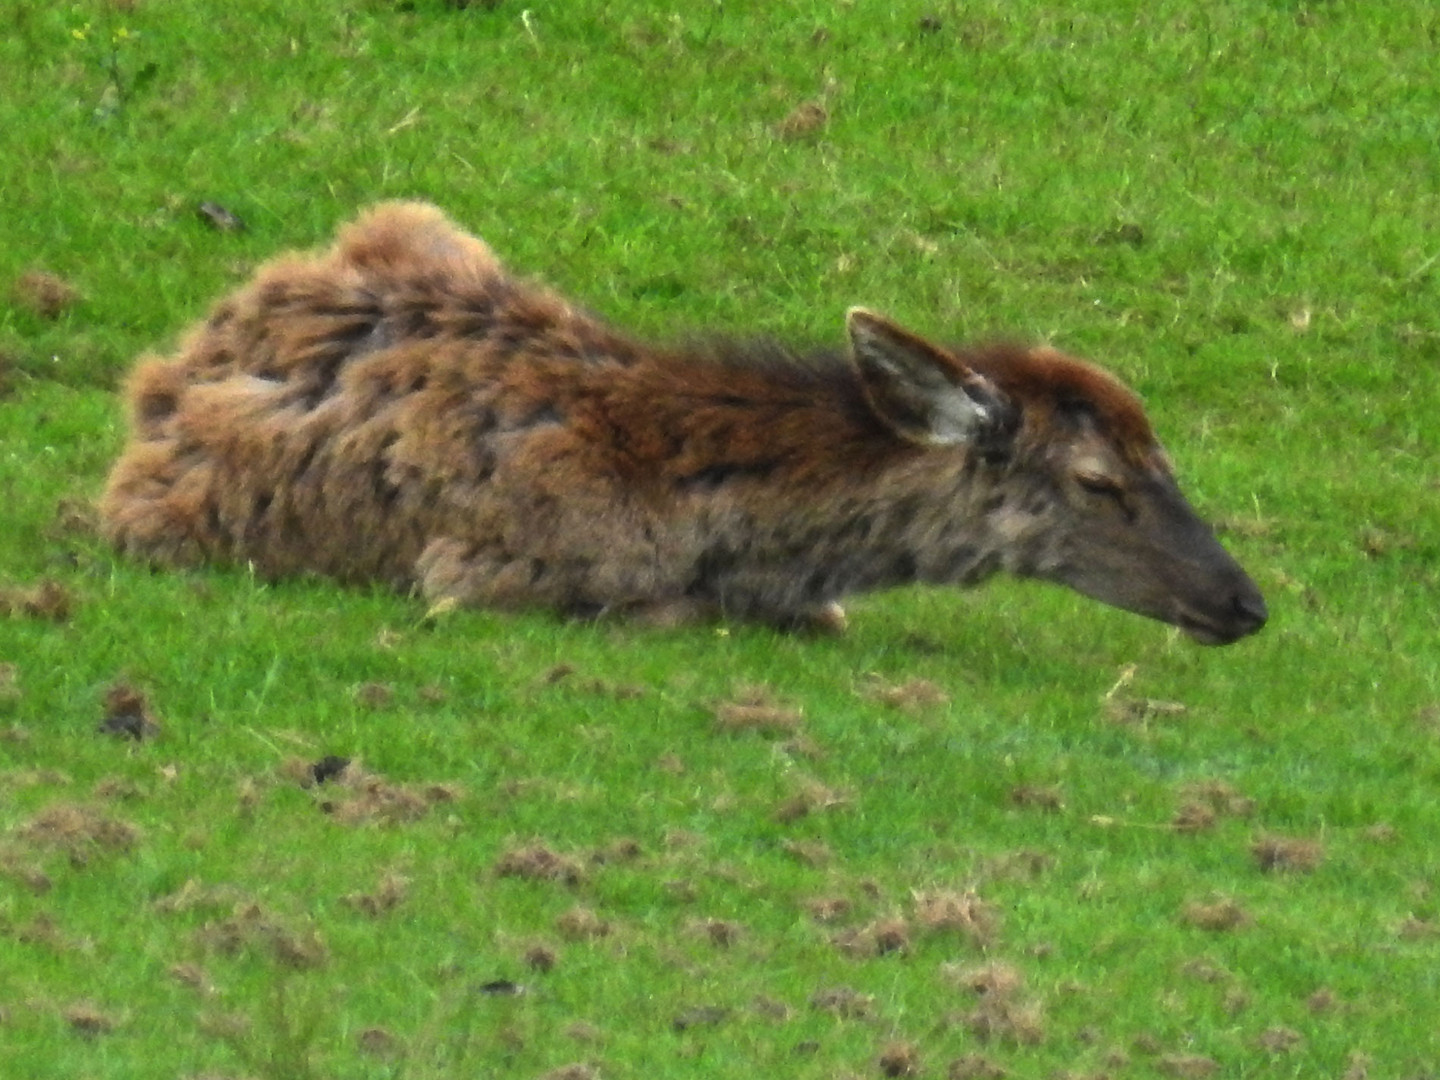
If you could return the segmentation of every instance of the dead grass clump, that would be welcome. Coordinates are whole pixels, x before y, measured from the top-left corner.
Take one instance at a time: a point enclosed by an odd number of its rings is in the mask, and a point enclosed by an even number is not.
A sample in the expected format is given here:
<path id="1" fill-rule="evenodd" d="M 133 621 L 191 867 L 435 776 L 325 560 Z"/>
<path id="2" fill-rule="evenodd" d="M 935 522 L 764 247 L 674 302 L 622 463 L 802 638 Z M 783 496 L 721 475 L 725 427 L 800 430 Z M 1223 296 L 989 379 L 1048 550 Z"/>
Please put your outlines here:
<path id="1" fill-rule="evenodd" d="M 546 973 L 552 971 L 558 962 L 558 952 L 553 948 L 545 944 L 537 943 L 527 947 L 523 955 L 523 961 L 531 970 L 541 973 Z"/>
<path id="2" fill-rule="evenodd" d="M 52 579 L 44 579 L 38 585 L 27 587 L 11 587 L 0 590 L 0 615 L 31 618 L 58 623 L 67 622 L 72 616 L 75 606 L 75 596 L 66 586 Z"/>
<path id="3" fill-rule="evenodd" d="M 872 995 L 865 994 L 848 987 L 834 987 L 818 991 L 810 998 L 810 1005 L 817 1010 L 830 1013 L 843 1019 L 869 1020 L 874 1018 L 874 999 Z"/>
<path id="4" fill-rule="evenodd" d="M 0 855 L 0 875 L 16 882 L 35 895 L 43 895 L 53 887 L 53 881 L 42 868 L 24 859 L 13 852 L 3 851 Z"/>
<path id="5" fill-rule="evenodd" d="M 426 816 L 434 806 L 454 802 L 462 797 L 463 791 L 458 785 L 439 783 L 415 785 L 389 781 L 379 775 L 366 772 L 357 762 L 338 757 L 328 757 L 306 766 L 297 774 L 294 767 L 284 771 L 298 778 L 302 786 L 331 785 L 318 801 L 319 807 L 341 824 L 356 826 L 370 824 L 393 825 L 414 822 Z"/>
<path id="6" fill-rule="evenodd" d="M 1181 914 L 1182 921 L 1203 930 L 1219 932 L 1238 929 L 1250 924 L 1250 916 L 1237 902 L 1229 898 L 1220 898 L 1208 903 L 1198 901 L 1187 904 Z"/>
<path id="7" fill-rule="evenodd" d="M 1323 862 L 1324 854 L 1323 845 L 1317 840 L 1268 834 L 1256 839 L 1252 844 L 1250 850 L 1261 870 L 1268 872 L 1311 872 Z"/>
<path id="8" fill-rule="evenodd" d="M 395 692 L 393 687 L 386 683 L 375 681 L 361 683 L 354 691 L 354 696 L 357 703 L 365 708 L 377 710 L 387 708 L 393 704 L 395 699 Z"/>
<path id="9" fill-rule="evenodd" d="M 1001 960 L 976 967 L 962 968 L 957 965 L 945 965 L 941 971 L 959 986 L 981 997 L 1000 998 L 1012 998 L 1022 989 L 1024 982 L 1023 974 L 1012 965 Z"/>
<path id="10" fill-rule="evenodd" d="M 853 904 L 848 898 L 836 896 L 815 898 L 804 902 L 804 906 L 811 918 L 820 923 L 831 923 L 839 921 L 848 916 L 853 909 Z"/>
<path id="11" fill-rule="evenodd" d="M 1059 788 L 1053 786 L 1024 784 L 1017 786 L 1010 791 L 1009 800 L 1012 805 L 1024 809 L 1036 809 L 1048 812 L 1058 812 L 1064 809 L 1063 797 Z"/>
<path id="12" fill-rule="evenodd" d="M 817 867 L 828 864 L 833 858 L 833 852 L 829 846 L 820 840 L 788 840 L 782 843 L 782 850 L 800 862 L 808 866 Z"/>
<path id="13" fill-rule="evenodd" d="M 1035 1046 L 1044 1041 L 1044 1029 L 1041 1009 L 1037 1004 L 1019 1002 L 1006 997 L 987 997 L 981 1000 L 980 1005 L 962 1019 L 966 1029 L 982 1042 L 1003 1042 L 1018 1046 Z"/>
<path id="14" fill-rule="evenodd" d="M 1006 1080 L 1012 1074 L 1001 1065 L 980 1054 L 968 1054 L 951 1062 L 946 1071 L 947 1080 Z"/>
<path id="15" fill-rule="evenodd" d="M 1338 999 L 1334 991 L 1326 987 L 1321 987 L 1311 994 L 1306 1000 L 1306 1006 L 1312 1014 L 1320 1015 L 1329 1012 L 1336 1006 Z"/>
<path id="16" fill-rule="evenodd" d="M 779 704 L 769 687 L 758 685 L 742 685 L 736 687 L 731 700 L 713 704 L 711 710 L 719 730 L 728 733 L 757 732 L 763 734 L 784 735 L 797 733 L 804 714 L 799 708 Z"/>
<path id="17" fill-rule="evenodd" d="M 1203 1080 L 1216 1074 L 1220 1067 L 1215 1060 L 1202 1055 L 1186 1054 L 1169 1054 L 1158 1058 L 1157 1066 L 1164 1074 L 1186 1080 Z"/>
<path id="18" fill-rule="evenodd" d="M 1295 1050 L 1303 1043 L 1303 1038 L 1299 1032 L 1287 1027 L 1277 1026 L 1263 1031 L 1256 1039 L 1257 1044 L 1262 1050 L 1274 1054 L 1285 1053 Z"/>
<path id="19" fill-rule="evenodd" d="M 73 866 L 83 867 L 97 855 L 129 853 L 139 841 L 140 833 L 135 826 L 90 807 L 68 802 L 50 804 L 18 829 L 18 836 L 24 842 L 44 850 L 58 851 L 66 855 Z"/>
<path id="20" fill-rule="evenodd" d="M 923 929 L 932 932 L 952 932 L 960 935 L 977 948 L 987 949 L 995 942 L 999 929 L 999 915 L 995 908 L 972 891 L 936 889 L 912 892 L 916 920 Z"/>
<path id="21" fill-rule="evenodd" d="M 1201 802 L 1192 801 L 1184 804 L 1179 808 L 1171 822 L 1171 826 L 1178 832 L 1187 833 L 1195 833 L 1211 829 L 1218 819 L 1216 812 L 1211 806 Z"/>
<path id="22" fill-rule="evenodd" d="M 556 882 L 566 885 L 575 885 L 584 880 L 584 867 L 581 861 L 573 857 L 560 854 L 541 844 L 533 844 L 505 851 L 496 862 L 494 869 L 498 877 L 515 877 L 531 881 Z"/>
<path id="23" fill-rule="evenodd" d="M 16 304 L 43 319 L 50 321 L 55 320 L 81 300 L 81 293 L 76 287 L 63 278 L 51 272 L 39 269 L 32 269 L 23 273 L 13 281 L 11 292 Z"/>
<path id="24" fill-rule="evenodd" d="M 600 1073 L 594 1066 L 584 1063 L 571 1063 L 548 1071 L 541 1076 L 540 1080 L 599 1080 Z"/>
<path id="25" fill-rule="evenodd" d="M 348 894 L 344 899 L 345 903 L 360 912 L 372 918 L 377 918 L 394 910 L 407 898 L 409 889 L 409 880 L 403 876 L 391 871 L 383 877 L 373 892 L 365 893 L 360 892 Z"/>
<path id="26" fill-rule="evenodd" d="M 156 736 L 162 728 L 150 705 L 146 693 L 125 682 L 116 682 L 106 689 L 104 696 L 104 715 L 97 729 L 100 733 L 121 735 L 139 741 Z"/>
<path id="27" fill-rule="evenodd" d="M 845 931 L 831 937 L 831 943 L 848 956 L 864 958 L 907 952 L 910 946 L 910 927 L 908 921 L 901 917 L 891 917 L 877 920 L 861 928 Z"/>
<path id="28" fill-rule="evenodd" d="M 895 1042 L 886 1046 L 879 1056 L 877 1064 L 882 1075 L 895 1078 L 905 1078 L 919 1076 L 921 1071 L 921 1060 L 918 1048 L 912 1044 L 903 1042 Z"/>
<path id="29" fill-rule="evenodd" d="M 170 966 L 167 970 L 167 974 L 178 983 L 189 988 L 205 998 L 215 995 L 216 989 L 206 972 L 199 965 L 192 963 L 178 963 Z"/>
<path id="30" fill-rule="evenodd" d="M 61 1011 L 62 1019 L 75 1031 L 87 1037 L 95 1037 L 109 1033 L 117 1027 L 119 1022 L 116 1018 L 102 1011 L 91 1002 L 78 1002 L 67 1006 Z"/>
<path id="31" fill-rule="evenodd" d="M 328 950 L 317 929 L 310 927 L 295 929 L 288 927 L 255 902 L 239 903 L 230 915 L 221 919 L 208 921 L 197 930 L 196 939 L 204 949 L 228 956 L 234 956 L 258 948 L 269 954 L 275 961 L 285 967 L 297 970 L 313 970 L 324 966 L 328 959 Z"/>
<path id="32" fill-rule="evenodd" d="M 400 1048 L 399 1040 L 389 1031 L 382 1027 L 367 1027 L 356 1033 L 356 1043 L 361 1052 L 371 1057 L 386 1059 L 398 1056 Z"/>
<path id="33" fill-rule="evenodd" d="M 869 684 L 862 692 L 868 698 L 912 714 L 928 708 L 941 706 L 950 702 L 950 696 L 937 684 L 924 678 L 915 678 L 896 684 L 886 682 L 874 676 Z"/>
<path id="34" fill-rule="evenodd" d="M 729 920 L 710 918 L 694 924 L 694 931 L 718 948 L 728 948 L 738 943 L 743 935 L 743 930 L 740 924 Z"/>
<path id="35" fill-rule="evenodd" d="M 1233 786 L 1225 781 L 1217 779 L 1208 779 L 1188 784 L 1181 788 L 1182 797 L 1203 803 L 1212 808 L 1219 816 L 1238 818 L 1248 818 L 1254 813 L 1256 805 L 1255 800 L 1242 794 Z"/>
<path id="36" fill-rule="evenodd" d="M 849 794 L 829 787 L 817 780 L 807 777 L 798 779 L 796 791 L 777 806 L 774 816 L 779 823 L 789 824 L 815 813 L 845 806 L 851 801 Z"/>
<path id="37" fill-rule="evenodd" d="M 815 135 L 825 127 L 829 119 L 829 113 L 823 104 L 817 101 L 807 101 L 798 105 L 783 119 L 774 126 L 774 133 L 778 138 L 788 141 L 800 139 Z"/>
<path id="38" fill-rule="evenodd" d="M 683 1011 L 672 1018 L 671 1025 L 676 1032 L 682 1032 L 697 1027 L 717 1026 L 730 1018 L 731 1010 L 720 1006 L 698 1006 Z"/>
<path id="39" fill-rule="evenodd" d="M 568 940 L 575 941 L 592 940 L 608 936 L 612 931 L 611 924 L 591 909 L 583 906 L 577 906 L 557 917 L 556 928 L 561 935 Z"/>

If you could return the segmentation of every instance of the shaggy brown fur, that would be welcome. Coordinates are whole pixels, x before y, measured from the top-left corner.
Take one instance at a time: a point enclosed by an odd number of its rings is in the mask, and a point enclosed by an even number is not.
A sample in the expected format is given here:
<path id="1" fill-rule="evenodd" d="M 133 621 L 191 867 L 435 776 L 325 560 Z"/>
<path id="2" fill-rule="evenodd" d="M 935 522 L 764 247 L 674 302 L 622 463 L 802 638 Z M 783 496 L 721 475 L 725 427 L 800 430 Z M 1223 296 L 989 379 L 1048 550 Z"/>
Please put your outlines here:
<path id="1" fill-rule="evenodd" d="M 100 501 L 105 532 L 125 551 L 166 564 L 243 560 L 269 576 L 311 571 L 349 581 L 382 580 L 467 604 L 504 608 L 543 606 L 574 614 L 625 612 L 668 621 L 722 614 L 783 624 L 839 624 L 839 596 L 914 581 L 972 583 L 999 569 L 1059 580 L 1108 602 L 1181 624 L 1202 640 L 1232 640 L 1264 621 L 1259 594 L 1184 504 L 1137 399 L 1110 375 L 1050 350 L 1002 347 L 956 352 L 930 344 L 863 310 L 850 313 L 851 353 L 800 357 L 774 345 L 677 349 L 640 345 L 545 289 L 509 276 L 486 245 L 425 204 L 381 204 L 344 229 L 329 252 L 278 258 L 186 335 L 175 357 L 144 359 L 127 383 L 133 436 Z M 1133 527 L 1147 513 L 1156 529 Z"/>

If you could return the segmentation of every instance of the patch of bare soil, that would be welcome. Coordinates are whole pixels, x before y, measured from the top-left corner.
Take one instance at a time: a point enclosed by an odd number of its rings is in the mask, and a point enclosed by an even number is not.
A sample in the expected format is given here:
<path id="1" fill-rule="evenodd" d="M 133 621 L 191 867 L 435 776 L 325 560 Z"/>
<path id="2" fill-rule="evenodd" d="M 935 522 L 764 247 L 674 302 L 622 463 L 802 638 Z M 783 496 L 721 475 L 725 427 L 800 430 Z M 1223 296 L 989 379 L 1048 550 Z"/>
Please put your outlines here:
<path id="1" fill-rule="evenodd" d="M 778 138 L 788 141 L 803 139 L 816 135 L 825 127 L 829 120 L 829 113 L 824 104 L 818 101 L 807 101 L 798 105 L 773 127 L 774 133 Z"/>
<path id="2" fill-rule="evenodd" d="M 156 736 L 161 730 L 161 724 L 154 713 L 144 692 L 124 682 L 115 682 L 104 692 L 104 715 L 97 729 L 99 733 L 117 735 L 139 741 Z"/>
<path id="3" fill-rule="evenodd" d="M 0 615 L 32 618 L 46 621 L 63 623 L 70 620 L 76 605 L 74 594 L 63 583 L 47 578 L 32 586 L 13 586 L 0 589 Z"/>
<path id="4" fill-rule="evenodd" d="M 729 1019 L 732 1014 L 731 1009 L 721 1006 L 697 1006 L 684 1010 L 673 1017 L 671 1023 L 672 1029 L 678 1032 L 683 1032 L 692 1028 L 717 1026 Z"/>
<path id="5" fill-rule="evenodd" d="M 11 292 L 14 303 L 40 318 L 53 321 L 80 302 L 82 298 L 79 289 L 65 279 L 51 272 L 39 269 L 31 269 L 21 274 L 12 284 Z"/>
<path id="6" fill-rule="evenodd" d="M 1003 1042 L 1022 1046 L 1039 1045 L 1045 1038 L 1042 1009 L 1039 1004 L 1023 997 L 1024 977 L 1017 968 L 1001 960 L 977 967 L 967 968 L 947 967 L 944 973 L 958 985 L 976 996 L 978 1005 L 960 1019 L 963 1026 L 979 1040 L 987 1042 Z"/>
<path id="7" fill-rule="evenodd" d="M 731 699 L 711 705 L 711 711 L 720 730 L 727 733 L 755 732 L 771 735 L 796 734 L 804 717 L 801 709 L 779 703 L 770 688 L 758 685 L 737 686 Z"/>

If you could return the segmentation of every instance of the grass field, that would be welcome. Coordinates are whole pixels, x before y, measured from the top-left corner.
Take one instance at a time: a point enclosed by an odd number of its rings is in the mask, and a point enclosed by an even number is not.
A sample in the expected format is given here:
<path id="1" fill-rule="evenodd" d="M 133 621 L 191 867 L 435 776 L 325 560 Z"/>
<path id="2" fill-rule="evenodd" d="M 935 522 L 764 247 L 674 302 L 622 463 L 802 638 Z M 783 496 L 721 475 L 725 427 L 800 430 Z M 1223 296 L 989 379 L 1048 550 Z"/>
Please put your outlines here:
<path id="1" fill-rule="evenodd" d="M 1440 1077 L 1440 546 L 1440 9 L 1406 0 L 762 4 L 339 2 L 6 1 L 0 15 L 0 1075 L 32 1078 L 647 1077 Z M 113 389 L 137 353 L 159 347 L 277 250 L 321 244 L 363 205 L 384 197 L 427 197 L 490 241 L 503 257 L 626 326 L 664 339 L 703 329 L 839 344 L 845 308 L 864 303 L 941 338 L 1041 339 L 1107 364 L 1141 392 L 1193 498 L 1268 593 L 1272 624 L 1241 645 L 1206 651 L 1166 628 L 1036 584 L 892 593 L 852 602 L 850 634 L 817 641 L 744 626 L 667 631 L 465 611 L 429 619 L 419 600 L 308 581 L 264 583 L 237 569 L 158 574 L 118 559 L 94 537 L 90 505 L 125 434 Z"/>

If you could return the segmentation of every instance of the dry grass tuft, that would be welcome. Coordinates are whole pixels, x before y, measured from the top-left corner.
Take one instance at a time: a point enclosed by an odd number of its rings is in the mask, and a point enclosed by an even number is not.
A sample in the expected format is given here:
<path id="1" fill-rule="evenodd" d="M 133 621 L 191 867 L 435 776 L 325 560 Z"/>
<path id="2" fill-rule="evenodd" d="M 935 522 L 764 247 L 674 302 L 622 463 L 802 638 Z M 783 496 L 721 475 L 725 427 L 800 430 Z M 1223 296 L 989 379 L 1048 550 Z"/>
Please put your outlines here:
<path id="1" fill-rule="evenodd" d="M 946 1071 L 947 1080 L 1006 1080 L 1011 1074 L 1006 1068 L 983 1055 L 971 1053 L 952 1061 Z"/>
<path id="2" fill-rule="evenodd" d="M 541 1076 L 540 1080 L 599 1080 L 600 1073 L 594 1066 L 584 1063 L 571 1063 L 548 1071 Z"/>
<path id="3" fill-rule="evenodd" d="M 10 587 L 0 590 L 0 615 L 34 618 L 40 620 L 61 623 L 69 621 L 76 606 L 74 595 L 66 586 L 52 579 L 44 579 L 37 585 L 26 587 Z"/>
<path id="4" fill-rule="evenodd" d="M 896 1042 L 888 1045 L 882 1050 L 877 1063 L 881 1074 L 887 1077 L 904 1078 L 919 1076 L 921 1072 L 921 1058 L 918 1048 L 912 1044 L 903 1042 Z"/>
<path id="5" fill-rule="evenodd" d="M 996 909 L 972 891 L 937 889 L 912 892 L 916 921 L 928 932 L 956 932 L 977 948 L 987 949 L 995 942 L 999 928 L 999 915 Z"/>
<path id="6" fill-rule="evenodd" d="M 259 947 L 282 966 L 297 970 L 313 970 L 323 967 L 329 960 L 328 949 L 316 928 L 291 929 L 254 902 L 238 903 L 228 917 L 206 922 L 196 933 L 197 942 L 205 949 L 227 956 L 235 956 Z"/>
<path id="7" fill-rule="evenodd" d="M 360 1051 L 370 1057 L 385 1059 L 396 1057 L 400 1051 L 399 1040 L 389 1031 L 382 1027 L 367 1027 L 356 1033 L 356 1044 Z"/>
<path id="8" fill-rule="evenodd" d="M 576 906 L 559 916 L 556 921 L 556 929 L 566 940 L 577 941 L 592 940 L 608 936 L 612 931 L 611 924 L 591 909 L 583 906 Z"/>
<path id="9" fill-rule="evenodd" d="M 1196 901 L 1186 905 L 1181 914 L 1181 920 L 1200 929 L 1218 932 L 1239 929 L 1249 924 L 1251 920 L 1247 912 L 1233 899 L 1221 898 L 1209 903 Z"/>
<path id="10" fill-rule="evenodd" d="M 139 741 L 156 736 L 161 731 L 161 725 L 152 709 L 144 692 L 124 682 L 116 682 L 106 689 L 104 696 L 104 716 L 98 727 L 98 732 L 119 735 Z"/>
<path id="11" fill-rule="evenodd" d="M 1288 1027 L 1278 1026 L 1264 1030 L 1256 1039 L 1257 1045 L 1263 1050 L 1273 1054 L 1286 1053 L 1297 1049 L 1304 1041 L 1300 1033 Z"/>
<path id="12" fill-rule="evenodd" d="M 1002 961 L 996 961 L 982 966 L 963 968 L 958 965 L 949 964 L 942 966 L 942 972 L 958 986 L 982 997 L 997 998 L 1011 998 L 1023 988 L 1024 978 L 1021 972 L 1012 965 Z"/>
<path id="13" fill-rule="evenodd" d="M 796 791 L 780 802 L 774 813 L 775 819 L 781 824 L 789 824 L 815 813 L 846 806 L 850 800 L 850 794 L 832 788 L 813 778 L 803 777 L 796 780 Z"/>
<path id="14" fill-rule="evenodd" d="M 924 678 L 914 678 L 901 683 L 890 683 L 873 676 L 868 684 L 862 691 L 864 697 L 913 714 L 929 708 L 942 706 L 949 703 L 951 697 L 937 684 Z"/>
<path id="15" fill-rule="evenodd" d="M 130 852 L 139 841 L 140 833 L 135 826 L 90 807 L 62 801 L 46 807 L 17 830 L 18 837 L 24 842 L 44 850 L 58 851 L 66 855 L 73 866 L 83 867 L 97 855 Z"/>
<path id="16" fill-rule="evenodd" d="M 984 997 L 977 1008 L 963 1018 L 963 1024 L 981 1042 L 1003 1042 L 1018 1046 L 1035 1046 L 1044 1041 L 1044 1029 L 1041 1010 L 1038 1004 L 1017 1002 L 1005 997 Z"/>
<path id="17" fill-rule="evenodd" d="M 1209 807 L 1218 817 L 1247 818 L 1254 813 L 1256 806 L 1255 800 L 1244 795 L 1226 781 L 1215 779 L 1210 779 L 1187 784 L 1180 789 L 1180 793 L 1185 799 Z"/>
<path id="18" fill-rule="evenodd" d="M 874 1018 L 874 999 L 872 995 L 865 994 L 848 987 L 834 987 L 817 991 L 810 999 L 810 1006 L 817 1010 L 830 1013 L 843 1019 L 868 1020 Z"/>
<path id="19" fill-rule="evenodd" d="M 831 923 L 839 921 L 848 916 L 853 910 L 853 904 L 848 898 L 836 896 L 815 898 L 804 902 L 803 906 L 812 919 L 821 923 Z"/>
<path id="20" fill-rule="evenodd" d="M 1027 809 L 1036 809 L 1048 812 L 1058 812 L 1064 809 L 1063 797 L 1059 788 L 1049 785 L 1019 785 L 1012 789 L 1009 795 L 1009 801 L 1014 806 Z"/>
<path id="21" fill-rule="evenodd" d="M 43 319 L 53 321 L 82 300 L 80 290 L 63 278 L 46 270 L 32 269 L 21 274 L 12 284 L 11 294 L 16 304 Z"/>
<path id="22" fill-rule="evenodd" d="M 823 129 L 829 120 L 829 113 L 823 104 L 817 101 L 807 101 L 797 106 L 783 119 L 774 126 L 774 135 L 783 140 L 795 140 L 815 135 Z"/>
<path id="23" fill-rule="evenodd" d="M 1171 827 L 1181 833 L 1197 833 L 1212 828 L 1218 819 L 1216 811 L 1209 805 L 1201 802 L 1192 801 L 1184 804 L 1179 808 L 1171 822 Z"/>
<path id="24" fill-rule="evenodd" d="M 390 871 L 381 880 L 373 892 L 365 893 L 358 892 L 349 894 L 344 897 L 344 902 L 358 911 L 372 918 L 377 918 L 394 910 L 407 898 L 409 890 L 409 880 L 403 876 Z"/>
<path id="25" fill-rule="evenodd" d="M 363 707 L 377 710 L 387 708 L 393 704 L 395 699 L 395 692 L 393 686 L 382 682 L 373 681 L 360 684 L 354 691 L 354 697 L 357 703 Z"/>
<path id="26" fill-rule="evenodd" d="M 523 955 L 523 960 L 527 967 L 536 972 L 545 973 L 552 971 L 556 966 L 559 959 L 557 951 L 553 948 L 543 943 L 536 943 L 527 947 Z"/>
<path id="27" fill-rule="evenodd" d="M 825 865 L 833 860 L 833 852 L 828 845 L 818 840 L 786 840 L 782 845 L 782 850 L 798 861 L 808 866 L 817 867 Z"/>
<path id="28" fill-rule="evenodd" d="M 463 790 L 457 785 L 445 783 L 408 784 L 389 781 L 376 774 L 368 773 L 357 762 L 332 755 L 312 764 L 291 760 L 282 766 L 282 772 L 304 786 L 324 790 L 317 798 L 318 806 L 341 824 L 355 826 L 370 824 L 394 825 L 413 822 L 425 817 L 435 806 L 455 802 L 463 797 Z"/>
<path id="29" fill-rule="evenodd" d="M 711 709 L 718 728 L 727 733 L 759 732 L 763 734 L 784 735 L 797 733 L 804 714 L 799 708 L 779 704 L 769 687 L 757 685 L 743 685 L 736 688 L 730 700 L 714 704 Z"/>
<path id="30" fill-rule="evenodd" d="M 1160 1071 L 1169 1076 L 1177 1077 L 1181 1080 L 1204 1080 L 1219 1072 L 1220 1066 L 1216 1061 L 1203 1055 L 1183 1054 L 1169 1054 L 1159 1058 L 1156 1064 Z"/>
<path id="31" fill-rule="evenodd" d="M 61 1012 L 61 1016 L 71 1029 L 87 1037 L 94 1037 L 110 1033 L 118 1026 L 119 1020 L 105 1013 L 90 1002 L 78 1002 L 67 1006 Z"/>
<path id="32" fill-rule="evenodd" d="M 532 881 L 556 882 L 567 885 L 576 885 L 585 879 L 584 864 L 577 858 L 560 854 L 541 844 L 532 844 L 504 852 L 496 862 L 494 869 L 498 877 L 515 877 Z"/>
<path id="33" fill-rule="evenodd" d="M 1324 849 L 1320 842 L 1308 839 L 1268 834 L 1258 838 L 1252 843 L 1250 851 L 1260 869 L 1267 872 L 1311 872 L 1324 861 Z"/>

